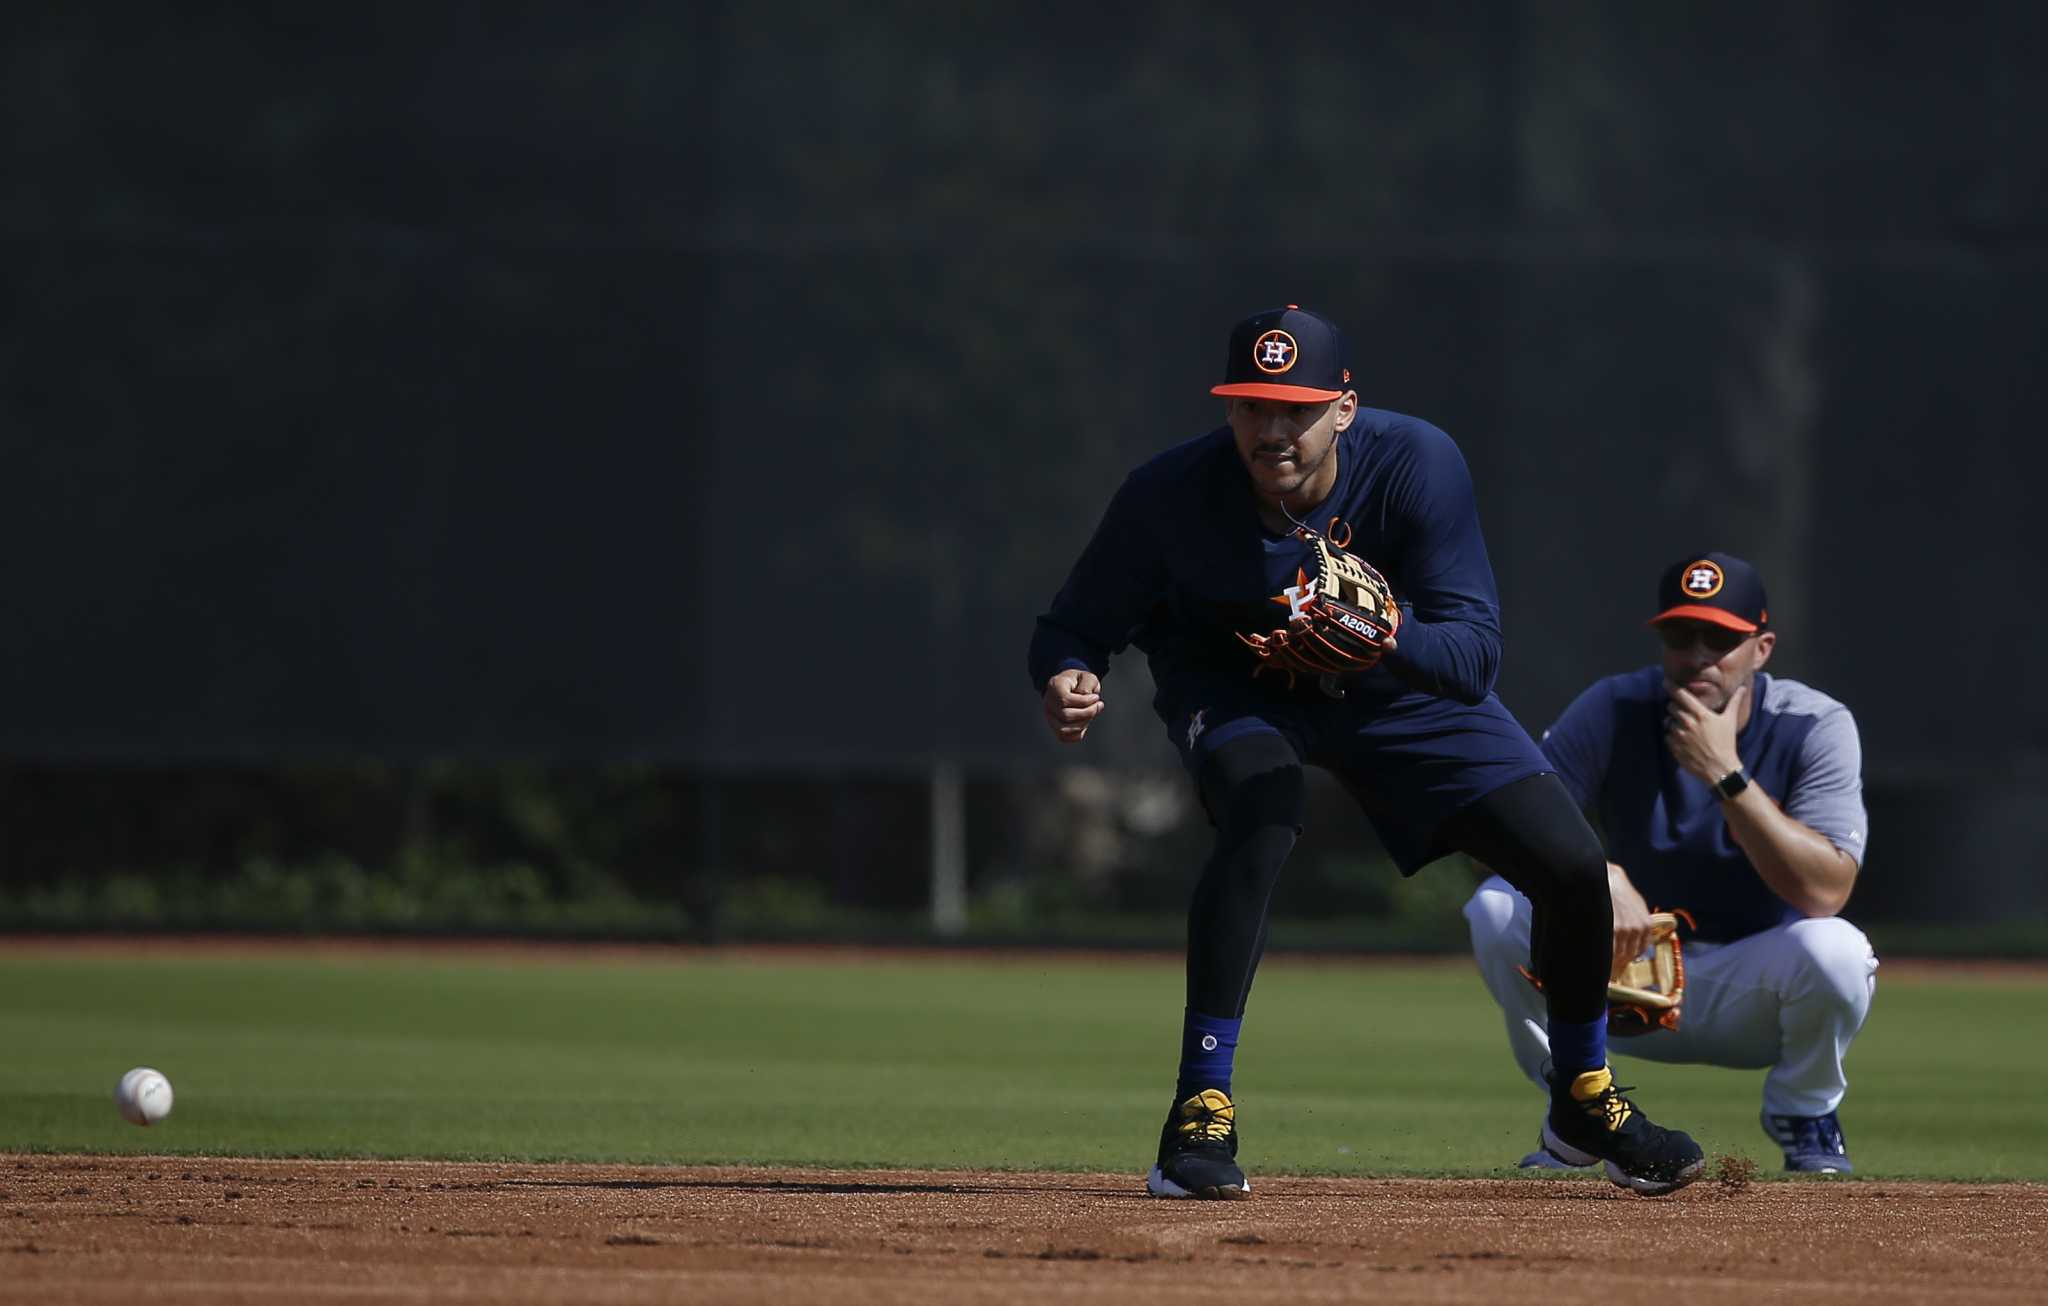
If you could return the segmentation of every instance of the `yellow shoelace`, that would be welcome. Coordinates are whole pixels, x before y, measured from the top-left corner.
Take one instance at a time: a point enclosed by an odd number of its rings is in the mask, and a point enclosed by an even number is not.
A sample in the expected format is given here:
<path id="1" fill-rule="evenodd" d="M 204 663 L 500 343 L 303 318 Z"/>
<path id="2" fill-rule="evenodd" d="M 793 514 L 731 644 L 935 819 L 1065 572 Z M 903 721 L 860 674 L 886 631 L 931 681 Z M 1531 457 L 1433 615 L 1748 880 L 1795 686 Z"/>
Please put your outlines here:
<path id="1" fill-rule="evenodd" d="M 1218 1090 L 1207 1089 L 1183 1102 L 1179 1109 L 1184 1119 L 1177 1129 L 1183 1136 L 1215 1142 L 1226 1142 L 1232 1131 L 1234 1119 L 1234 1106 L 1228 1096 Z"/>
<path id="2" fill-rule="evenodd" d="M 1614 1085 L 1610 1069 L 1603 1068 L 1579 1075 L 1571 1087 L 1571 1095 L 1589 1115 L 1601 1120 L 1607 1131 L 1618 1131 L 1634 1113 L 1631 1105 L 1623 1095 L 1629 1087 Z"/>

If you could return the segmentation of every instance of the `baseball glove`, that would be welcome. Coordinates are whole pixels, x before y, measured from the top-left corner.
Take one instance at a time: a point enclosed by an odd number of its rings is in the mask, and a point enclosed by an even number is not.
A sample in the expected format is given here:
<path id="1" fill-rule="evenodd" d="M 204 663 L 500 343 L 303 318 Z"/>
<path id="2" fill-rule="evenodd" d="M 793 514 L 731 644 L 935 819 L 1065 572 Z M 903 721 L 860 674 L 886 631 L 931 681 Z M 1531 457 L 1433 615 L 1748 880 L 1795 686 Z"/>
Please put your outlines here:
<path id="1" fill-rule="evenodd" d="M 1697 928 L 1690 914 L 1682 910 L 1651 914 L 1651 943 L 1641 954 L 1617 968 L 1607 988 L 1608 1006 L 1607 1022 L 1610 1035 L 1631 1035 L 1679 1027 L 1684 987 L 1684 964 L 1678 929 L 1681 920 L 1690 928 Z"/>
<path id="2" fill-rule="evenodd" d="M 1649 918 L 1652 933 L 1650 944 L 1642 953 L 1614 968 L 1607 989 L 1607 1026 L 1609 1035 L 1638 1035 L 1661 1029 L 1677 1029 L 1680 1021 L 1684 988 L 1684 968 L 1678 926 L 1681 921 L 1689 928 L 1698 928 L 1690 913 L 1680 908 L 1669 912 L 1653 912 Z M 1525 966 L 1516 968 L 1538 990 L 1545 988 L 1541 978 Z"/>
<path id="3" fill-rule="evenodd" d="M 1396 635 L 1402 618 L 1390 586 L 1376 569 L 1304 525 L 1294 534 L 1309 544 L 1316 570 L 1312 577 L 1305 568 L 1298 570 L 1298 581 L 1283 601 L 1291 608 L 1288 624 L 1267 634 L 1238 636 L 1260 659 L 1258 670 L 1286 671 L 1291 685 L 1296 675 L 1339 676 L 1371 670 L 1381 658 L 1386 641 Z"/>

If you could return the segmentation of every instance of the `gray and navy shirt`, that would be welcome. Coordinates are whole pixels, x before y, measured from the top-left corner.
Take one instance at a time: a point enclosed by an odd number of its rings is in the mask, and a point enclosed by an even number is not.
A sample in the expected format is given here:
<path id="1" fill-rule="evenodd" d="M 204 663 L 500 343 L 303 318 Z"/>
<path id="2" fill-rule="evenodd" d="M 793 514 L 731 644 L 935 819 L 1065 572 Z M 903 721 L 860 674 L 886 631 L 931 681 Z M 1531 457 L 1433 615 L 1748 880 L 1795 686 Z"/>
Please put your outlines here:
<path id="1" fill-rule="evenodd" d="M 1678 766 L 1663 739 L 1669 697 L 1657 665 L 1596 681 L 1573 702 L 1544 736 L 1540 747 L 1572 794 L 1603 828 L 1611 861 L 1621 865 L 1653 909 L 1682 907 L 1694 914 L 1701 940 L 1727 942 L 1804 918 L 1765 884 L 1727 829 L 1720 801 L 1710 785 Z M 1815 830 L 1862 865 L 1868 820 L 1862 798 L 1860 741 L 1852 715 L 1842 703 L 1800 682 L 1757 673 L 1751 718 L 1737 737 L 1738 754 L 1751 779 L 1793 819 Z"/>

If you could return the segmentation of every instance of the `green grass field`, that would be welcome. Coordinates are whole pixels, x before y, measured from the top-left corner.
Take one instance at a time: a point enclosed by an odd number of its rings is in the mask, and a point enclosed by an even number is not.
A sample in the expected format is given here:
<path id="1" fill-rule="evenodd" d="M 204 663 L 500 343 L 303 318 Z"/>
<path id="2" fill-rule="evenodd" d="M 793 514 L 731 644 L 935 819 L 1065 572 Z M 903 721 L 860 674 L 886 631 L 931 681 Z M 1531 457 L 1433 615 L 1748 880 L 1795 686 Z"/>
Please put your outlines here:
<path id="1" fill-rule="evenodd" d="M 7 947 L 0 958 L 0 1150 L 1140 1171 L 1146 1165 L 1170 1091 L 1181 997 L 1177 962 L 1043 957 L 788 961 L 747 954 L 661 961 L 508 961 L 414 955 L 139 959 Z M 1237 1066 L 1247 1166 L 1255 1173 L 1483 1175 L 1504 1173 L 1534 1137 L 1541 1101 L 1511 1065 L 1497 1015 L 1472 971 L 1456 965 L 1366 965 L 1271 959 L 1262 971 Z M 2040 1110 L 2048 1053 L 2036 1037 L 2048 983 L 2036 977 L 1883 973 L 1871 1022 L 1851 1056 L 1852 1091 L 1842 1114 L 1863 1176 L 2048 1180 L 2048 1127 Z M 1690 1128 L 1709 1152 L 1748 1155 L 1773 1172 L 1779 1160 L 1755 1122 L 1760 1074 L 1618 1060 L 1618 1070 L 1657 1118 Z M 119 1073 L 141 1063 L 166 1071 L 178 1094 L 172 1119 L 147 1131 L 122 1122 L 109 1098 Z"/>

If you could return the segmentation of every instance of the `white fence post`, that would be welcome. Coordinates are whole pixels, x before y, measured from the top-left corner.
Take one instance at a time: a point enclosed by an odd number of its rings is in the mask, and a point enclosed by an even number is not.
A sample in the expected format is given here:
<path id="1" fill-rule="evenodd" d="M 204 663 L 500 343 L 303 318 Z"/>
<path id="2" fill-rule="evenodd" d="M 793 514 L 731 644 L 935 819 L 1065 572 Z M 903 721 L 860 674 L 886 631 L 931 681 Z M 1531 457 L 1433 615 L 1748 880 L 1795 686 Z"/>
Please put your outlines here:
<path id="1" fill-rule="evenodd" d="M 957 936 L 965 931 L 967 924 L 967 866 L 964 785 L 958 764 L 941 759 L 933 764 L 930 783 L 930 898 L 932 928 L 940 936 Z"/>

